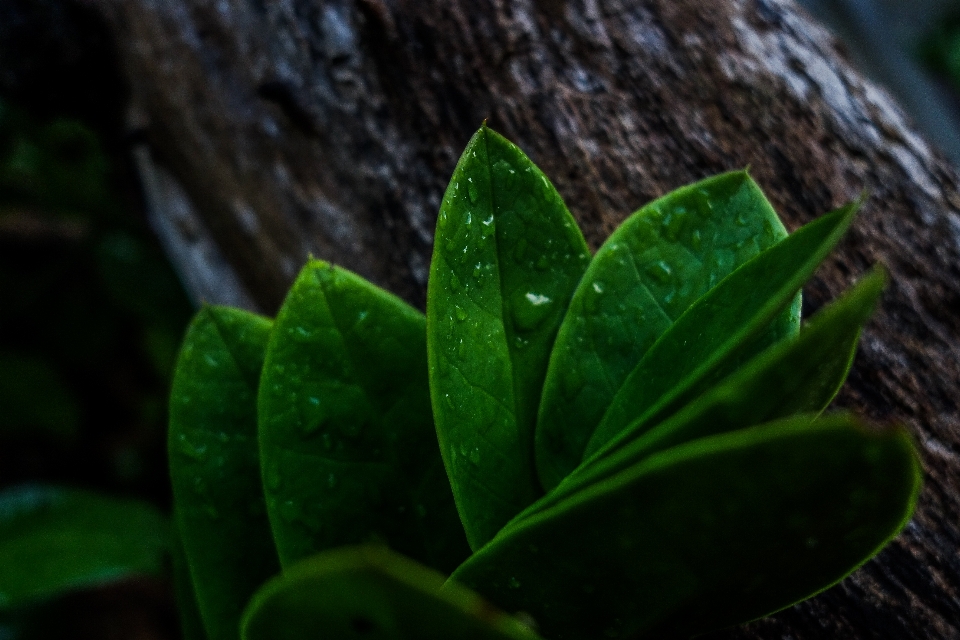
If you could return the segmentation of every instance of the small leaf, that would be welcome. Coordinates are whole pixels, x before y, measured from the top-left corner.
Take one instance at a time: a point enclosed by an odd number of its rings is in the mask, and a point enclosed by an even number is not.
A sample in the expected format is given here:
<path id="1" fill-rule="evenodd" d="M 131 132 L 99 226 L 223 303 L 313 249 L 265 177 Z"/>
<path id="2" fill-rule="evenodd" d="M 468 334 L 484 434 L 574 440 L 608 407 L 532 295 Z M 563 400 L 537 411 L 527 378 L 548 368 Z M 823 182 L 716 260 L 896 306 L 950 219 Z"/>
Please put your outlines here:
<path id="1" fill-rule="evenodd" d="M 696 440 L 655 454 L 621 472 L 504 531 L 457 570 L 450 578 L 480 593 L 505 610 L 530 612 L 546 637 L 570 639 L 686 637 L 767 615 L 831 586 L 866 561 L 903 528 L 913 510 L 920 486 L 920 467 L 917 453 L 903 428 L 871 429 L 849 415 L 829 416 L 811 423 L 811 416 L 803 415 L 760 426 Z"/>
<path id="2" fill-rule="evenodd" d="M 827 406 L 842 385 L 854 356 L 861 328 L 870 315 L 886 281 L 885 272 L 878 270 L 868 276 L 834 303 L 816 315 L 795 339 L 782 343 L 755 357 L 751 362 L 665 421 L 632 440 L 618 439 L 620 445 L 592 458 L 576 469 L 553 490 L 517 517 L 508 527 L 558 503 L 575 493 L 638 463 L 652 454 L 695 439 L 744 428 L 801 413 L 818 414 Z M 628 426 L 625 438 L 634 430 Z"/>
<path id="3" fill-rule="evenodd" d="M 492 537 L 503 524 L 542 494 L 533 465 L 533 433 L 544 375 L 555 335 L 574 289 L 590 257 L 580 231 L 551 183 L 516 146 L 484 126 L 472 137 L 454 172 L 439 214 L 427 297 L 428 341 L 432 402 L 444 461 L 471 548 L 477 548 Z"/>
<path id="4" fill-rule="evenodd" d="M 767 345 L 763 340 L 758 341 L 775 316 L 785 308 L 846 231 L 859 205 L 858 201 L 815 220 L 744 264 L 691 306 L 655 343 L 621 386 L 589 442 L 583 458 L 588 459 L 603 448 L 633 437 L 664 419 L 708 388 L 740 361 L 744 361 Z M 629 436 L 623 429 L 631 425 Z"/>
<path id="5" fill-rule="evenodd" d="M 386 640 L 448 640 L 454 638 L 468 638 L 472 640 L 535 640 L 538 636 L 516 620 L 494 609 L 475 594 L 459 586 L 445 587 L 443 576 L 383 547 L 361 546 L 337 548 L 308 558 L 286 568 L 283 574 L 267 583 L 254 597 L 244 615 L 241 637 L 245 640 L 301 640 L 305 638 L 344 640 L 355 638 Z"/>
<path id="6" fill-rule="evenodd" d="M 0 586 L 0 608 L 18 607 L 58 595 L 70 590 L 92 587 L 138 575 L 163 575 L 163 557 L 167 550 L 167 523 L 156 509 L 142 502 L 112 498 L 83 490 L 31 485 L 22 485 L 0 492 Z"/>
<path id="7" fill-rule="evenodd" d="M 600 248 L 577 287 L 558 334 L 545 382 L 536 431 L 536 460 L 540 481 L 548 489 L 558 484 L 581 460 L 589 439 L 621 385 L 656 339 L 692 304 L 737 267 L 788 234 L 757 184 L 743 170 L 716 176 L 676 190 L 648 204 L 627 219 Z M 795 334 L 799 324 L 799 294 L 794 307 L 783 312 L 776 337 Z"/>
<path id="8" fill-rule="evenodd" d="M 302 269 L 277 317 L 267 352 L 259 393 L 259 433 L 265 495 L 272 528 L 282 566 L 330 547 L 378 540 L 430 566 L 449 572 L 469 553 L 443 467 L 432 420 L 427 375 L 424 316 L 404 302 L 343 269 L 313 259 Z"/>
<path id="9" fill-rule="evenodd" d="M 210 640 L 235 640 L 240 615 L 250 596 L 261 583 L 279 570 L 261 488 L 257 428 L 256 389 L 272 324 L 268 319 L 237 309 L 208 305 L 197 314 L 186 333 L 174 376 L 170 399 L 169 460 L 174 499 L 174 517 L 184 549 L 206 632 Z"/>

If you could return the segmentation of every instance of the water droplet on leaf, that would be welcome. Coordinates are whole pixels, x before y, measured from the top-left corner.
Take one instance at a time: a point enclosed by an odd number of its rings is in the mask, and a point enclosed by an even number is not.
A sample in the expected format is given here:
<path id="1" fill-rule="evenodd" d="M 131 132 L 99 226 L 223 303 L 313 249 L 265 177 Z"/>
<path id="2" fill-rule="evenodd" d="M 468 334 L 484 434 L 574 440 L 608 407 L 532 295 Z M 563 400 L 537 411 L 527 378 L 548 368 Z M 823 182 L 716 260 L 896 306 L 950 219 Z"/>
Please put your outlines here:
<path id="1" fill-rule="evenodd" d="M 668 284 L 671 278 L 672 271 L 669 264 L 662 260 L 648 266 L 646 270 L 647 275 L 663 285 Z"/>
<path id="2" fill-rule="evenodd" d="M 551 311 L 551 298 L 545 295 L 534 292 L 527 292 L 514 298 L 512 312 L 515 328 L 519 331 L 531 331 L 541 324 Z"/>

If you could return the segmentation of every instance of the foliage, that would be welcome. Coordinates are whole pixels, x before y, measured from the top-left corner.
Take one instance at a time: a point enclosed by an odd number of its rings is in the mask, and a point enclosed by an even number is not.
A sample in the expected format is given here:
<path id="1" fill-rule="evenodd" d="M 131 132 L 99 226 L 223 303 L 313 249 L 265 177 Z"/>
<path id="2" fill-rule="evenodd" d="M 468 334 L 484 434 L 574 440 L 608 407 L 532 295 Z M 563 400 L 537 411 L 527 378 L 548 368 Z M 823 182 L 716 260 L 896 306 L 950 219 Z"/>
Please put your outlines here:
<path id="1" fill-rule="evenodd" d="M 114 496 L 140 495 L 161 503 L 167 495 L 162 441 L 166 420 L 164 405 L 180 339 L 192 309 L 144 223 L 132 215 L 100 138 L 81 122 L 62 118 L 43 121 L 0 99 L 0 344 L 0 567 L 0 636 L 22 638 L 82 633 L 75 628 L 77 614 L 66 611 L 84 591 L 142 577 L 164 580 L 169 526 L 158 508 L 145 501 Z"/>
<path id="2" fill-rule="evenodd" d="M 555 188 L 518 148 L 484 126 L 469 143 L 452 177 L 438 219 L 425 315 L 342 268 L 313 259 L 303 268 L 274 322 L 236 309 L 206 307 L 193 321 L 182 347 L 172 395 L 169 441 L 177 526 L 185 554 L 184 602 L 195 601 L 202 624 L 193 626 L 193 637 L 242 638 L 505 638 L 684 637 L 766 615 L 825 589 L 862 564 L 898 533 L 912 512 L 921 481 L 917 454 L 902 427 L 870 427 L 846 412 L 821 416 L 848 373 L 860 332 L 881 294 L 886 275 L 877 269 L 801 328 L 799 290 L 848 228 L 858 204 L 840 208 L 788 236 L 756 184 L 742 171 L 717 176 L 663 196 L 628 218 L 593 257 Z M 517 618 L 494 611 L 481 597 Z"/>

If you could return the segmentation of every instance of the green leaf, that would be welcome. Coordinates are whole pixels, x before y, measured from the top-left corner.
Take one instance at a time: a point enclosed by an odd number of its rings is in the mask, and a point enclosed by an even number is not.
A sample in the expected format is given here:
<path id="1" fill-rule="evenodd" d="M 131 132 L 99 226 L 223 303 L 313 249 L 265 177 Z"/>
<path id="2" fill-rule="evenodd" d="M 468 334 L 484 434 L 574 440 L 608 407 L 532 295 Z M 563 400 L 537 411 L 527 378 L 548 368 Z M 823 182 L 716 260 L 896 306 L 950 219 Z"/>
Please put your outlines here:
<path id="1" fill-rule="evenodd" d="M 621 386 L 589 442 L 583 458 L 588 459 L 606 446 L 613 447 L 663 420 L 701 393 L 741 362 L 768 346 L 763 333 L 778 313 L 787 306 L 846 231 L 860 204 L 855 202 L 810 223 L 741 266 L 690 307 L 655 343 Z"/>
<path id="2" fill-rule="evenodd" d="M 803 415 L 760 426 L 697 440 L 654 454 L 637 464 L 504 531 L 457 570 L 452 579 L 480 593 L 505 610 L 530 612 L 546 637 L 566 639 L 685 637 L 764 616 L 833 585 L 873 555 L 907 523 L 920 489 L 920 463 L 906 432 L 901 428 L 871 429 L 849 415 L 829 416 L 811 423 L 811 416 Z"/>
<path id="3" fill-rule="evenodd" d="M 469 543 L 474 550 L 491 538 L 504 523 L 542 494 L 533 463 L 534 425 L 549 354 L 570 297 L 589 260 L 589 252 L 577 226 L 551 183 L 516 146 L 484 126 L 472 137 L 454 172 L 439 215 L 427 297 L 428 341 L 432 401 L 443 457 Z"/>
<path id="4" fill-rule="evenodd" d="M 175 534 L 172 546 L 172 573 L 174 594 L 180 621 L 181 636 L 183 640 L 208 640 L 204 626 L 186 556 L 179 536 Z M 236 627 L 234 631 L 234 638 L 236 635 Z"/>
<path id="5" fill-rule="evenodd" d="M 536 433 L 536 461 L 540 480 L 546 489 L 554 487 L 581 462 L 588 440 L 624 381 L 654 342 L 690 306 L 738 266 L 788 235 L 778 217 L 756 183 L 743 170 L 716 176 L 676 190 L 648 204 L 627 219 L 600 248 L 577 287 L 558 334 L 543 389 Z M 799 294 L 794 305 L 781 315 L 774 338 L 795 334 L 799 325 Z"/>
<path id="6" fill-rule="evenodd" d="M 383 547 L 361 546 L 334 549 L 311 557 L 286 568 L 283 574 L 266 584 L 252 600 L 244 616 L 241 637 L 245 640 L 300 640 L 307 638 L 342 640 L 361 638 L 368 640 L 448 640 L 454 638 L 477 640 L 535 640 L 538 636 L 513 618 L 494 609 L 475 594 L 459 586 L 444 588 L 443 576 Z"/>
<path id="7" fill-rule="evenodd" d="M 185 552 L 207 635 L 212 640 L 236 639 L 240 614 L 249 598 L 260 584 L 279 570 L 261 488 L 257 430 L 257 387 L 271 326 L 270 320 L 235 308 L 207 306 L 198 313 L 187 331 L 174 376 L 170 400 L 169 459 L 174 499 L 174 517 Z"/>
<path id="8" fill-rule="evenodd" d="M 748 427 L 801 413 L 819 414 L 829 403 L 843 384 L 855 353 L 861 327 L 867 321 L 883 289 L 886 279 L 883 270 L 877 270 L 813 318 L 796 339 L 784 342 L 757 356 L 748 364 L 671 417 L 633 440 L 617 440 L 621 443 L 578 467 L 553 490 L 511 522 L 508 527 L 552 506 L 579 491 L 636 464 L 652 454 L 695 439 Z"/>
<path id="9" fill-rule="evenodd" d="M 438 570 L 450 571 L 469 553 L 443 467 L 432 420 L 427 375 L 424 316 L 404 302 L 343 269 L 313 259 L 302 270 L 278 314 L 267 352 L 259 393 L 259 434 L 265 493 L 272 529 L 282 565 L 331 547 L 377 540 Z"/>
<path id="10" fill-rule="evenodd" d="M 66 591 L 100 585 L 137 575 L 163 575 L 163 557 L 167 550 L 167 523 L 154 507 L 138 501 L 117 499 L 81 490 L 35 485 L 22 485 L 0 493 L 0 582 L 0 608 L 18 607 L 58 595 Z"/>

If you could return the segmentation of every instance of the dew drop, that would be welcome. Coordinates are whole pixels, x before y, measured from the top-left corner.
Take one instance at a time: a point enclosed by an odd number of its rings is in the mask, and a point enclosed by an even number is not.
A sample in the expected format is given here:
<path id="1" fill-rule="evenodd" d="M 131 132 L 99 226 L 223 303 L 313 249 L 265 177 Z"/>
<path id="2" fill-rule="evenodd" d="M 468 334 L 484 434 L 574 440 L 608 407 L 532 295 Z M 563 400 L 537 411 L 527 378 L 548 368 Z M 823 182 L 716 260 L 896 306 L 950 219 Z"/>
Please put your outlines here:
<path id="1" fill-rule="evenodd" d="M 690 238 L 691 246 L 695 252 L 700 252 L 702 249 L 702 237 L 701 232 L 698 228 L 692 232 Z"/>
<path id="2" fill-rule="evenodd" d="M 775 240 L 775 236 L 773 227 L 772 222 L 768 219 L 763 219 L 763 234 L 762 238 L 764 243 L 767 244 L 771 243 Z"/>
<path id="3" fill-rule="evenodd" d="M 478 199 L 479 195 L 476 186 L 472 183 L 472 178 L 468 178 L 469 182 L 468 187 L 468 193 L 471 203 L 476 203 Z"/>
<path id="4" fill-rule="evenodd" d="M 481 457 L 480 456 L 480 451 L 478 447 L 474 447 L 469 453 L 469 459 L 471 463 L 475 465 L 479 465 Z"/>
<path id="5" fill-rule="evenodd" d="M 205 478 L 198 476 L 193 478 L 193 489 L 196 495 L 205 500 L 208 498 L 209 490 Z"/>
<path id="6" fill-rule="evenodd" d="M 482 272 L 482 267 L 481 263 L 478 262 L 475 266 L 473 270 L 473 276 L 474 278 L 478 278 L 481 276 Z"/>
<path id="7" fill-rule="evenodd" d="M 450 290 L 455 292 L 461 289 L 462 285 L 459 279 L 455 273 L 451 272 L 449 280 L 449 286 Z"/>
<path id="8" fill-rule="evenodd" d="M 292 523 L 299 519 L 300 515 L 300 511 L 296 504 L 293 500 L 287 500 L 282 502 L 279 508 L 280 516 L 288 523 Z"/>
<path id="9" fill-rule="evenodd" d="M 686 224 L 687 216 L 686 210 L 682 207 L 677 207 L 670 216 L 664 219 L 663 224 L 663 234 L 665 238 L 672 242 L 676 242 Z"/>
<path id="10" fill-rule="evenodd" d="M 203 461 L 207 456 L 207 445 L 195 445 L 189 442 L 189 441 L 184 434 L 180 434 L 178 439 L 179 441 L 178 446 L 181 453 L 187 457 L 199 462 Z"/>
<path id="11" fill-rule="evenodd" d="M 465 222 L 466 225 L 470 225 L 472 222 L 472 213 L 468 211 L 466 215 Z"/>
<path id="12" fill-rule="evenodd" d="M 272 491 L 277 491 L 280 487 L 282 483 L 282 475 L 279 466 L 275 463 L 271 463 L 266 470 L 266 477 L 265 479 L 268 489 Z"/>
<path id="13" fill-rule="evenodd" d="M 511 577 L 508 584 L 511 589 L 518 589 L 521 585 L 520 581 L 515 577 Z"/>
<path id="14" fill-rule="evenodd" d="M 714 206 L 712 200 L 711 200 L 709 191 L 705 189 L 699 189 L 697 193 L 697 202 L 696 213 L 703 218 L 709 217 L 712 213 Z"/>
<path id="15" fill-rule="evenodd" d="M 593 281 L 592 286 L 593 290 L 598 294 L 602 294 L 604 290 L 604 286 L 602 282 L 598 281 Z"/>
<path id="16" fill-rule="evenodd" d="M 288 333 L 295 341 L 302 342 L 310 341 L 313 337 L 314 333 L 302 326 L 298 326 L 289 330 Z"/>
<path id="17" fill-rule="evenodd" d="M 515 297 L 513 303 L 512 314 L 516 330 L 523 332 L 535 330 L 545 319 L 551 311 L 551 298 L 545 295 L 534 292 L 528 292 Z"/>
<path id="18" fill-rule="evenodd" d="M 454 310 L 455 316 L 458 321 L 462 322 L 466 320 L 467 316 L 466 311 L 459 306 L 455 305 Z"/>
<path id="19" fill-rule="evenodd" d="M 508 161 L 500 159 L 493 166 L 494 177 L 497 182 L 500 189 L 509 193 L 515 190 L 517 185 L 517 179 L 515 171 Z"/>
<path id="20" fill-rule="evenodd" d="M 541 175 L 540 178 L 541 178 L 540 191 L 541 199 L 548 203 L 552 203 L 555 198 L 555 193 L 550 184 L 545 176 Z"/>
<path id="21" fill-rule="evenodd" d="M 646 274 L 662 285 L 668 284 L 671 278 L 672 271 L 669 265 L 666 261 L 661 260 L 648 266 L 646 269 Z"/>

